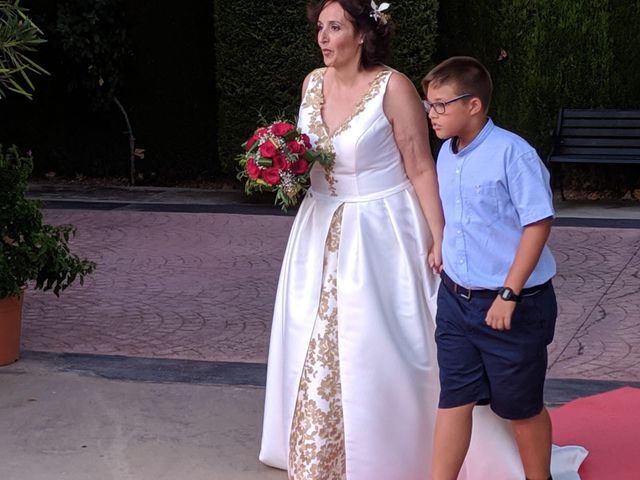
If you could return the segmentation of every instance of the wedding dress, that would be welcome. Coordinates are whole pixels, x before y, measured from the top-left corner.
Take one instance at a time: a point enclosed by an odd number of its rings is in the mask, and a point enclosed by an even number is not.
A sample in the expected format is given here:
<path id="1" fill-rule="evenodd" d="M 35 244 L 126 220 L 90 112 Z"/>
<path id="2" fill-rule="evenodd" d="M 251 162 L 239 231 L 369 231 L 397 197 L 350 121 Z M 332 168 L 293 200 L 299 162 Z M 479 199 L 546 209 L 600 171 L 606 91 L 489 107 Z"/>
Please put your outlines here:
<path id="1" fill-rule="evenodd" d="M 311 174 L 311 186 L 294 221 L 283 261 L 274 310 L 269 357 L 262 442 L 260 460 L 270 466 L 289 470 L 289 479 L 364 480 L 428 480 L 439 387 L 434 338 L 436 296 L 439 280 L 426 266 L 431 237 L 414 190 L 407 177 L 393 135 L 392 128 L 383 111 L 383 99 L 392 70 L 380 71 L 348 119 L 330 135 L 321 115 L 323 76 L 326 68 L 313 71 L 300 109 L 299 126 L 309 137 L 316 148 L 335 153 L 336 159 L 332 169 L 315 164 Z M 509 423 L 495 416 L 487 407 L 475 408 L 472 444 L 461 478 L 467 480 L 510 480 L 525 479 Z M 573 480 L 585 452 L 579 448 L 564 455 L 559 469 L 574 473 L 555 480 Z"/>

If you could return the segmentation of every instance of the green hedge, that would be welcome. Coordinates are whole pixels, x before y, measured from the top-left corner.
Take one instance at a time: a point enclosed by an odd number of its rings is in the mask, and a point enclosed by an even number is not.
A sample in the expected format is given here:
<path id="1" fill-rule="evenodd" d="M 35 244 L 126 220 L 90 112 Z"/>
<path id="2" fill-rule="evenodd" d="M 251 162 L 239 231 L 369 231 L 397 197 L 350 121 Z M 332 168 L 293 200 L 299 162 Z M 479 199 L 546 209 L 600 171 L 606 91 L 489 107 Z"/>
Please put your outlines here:
<path id="1" fill-rule="evenodd" d="M 307 72 L 322 65 L 312 26 L 306 20 L 306 1 L 249 0 L 204 2 L 188 0 L 183 9 L 162 3 L 151 6 L 143 0 L 125 1 L 125 16 L 132 53 L 124 72 L 122 99 L 129 111 L 139 147 L 146 149 L 146 157 L 137 164 L 148 182 L 167 183 L 173 179 L 233 175 L 239 147 L 256 125 L 260 114 L 269 120 L 282 113 L 293 119 L 298 109 L 301 83 Z M 498 123 L 523 135 L 545 156 L 549 149 L 551 132 L 560 106 L 640 109 L 640 2 L 616 0 L 448 0 L 438 5 L 437 0 L 405 0 L 392 3 L 390 11 L 397 27 L 391 66 L 406 73 L 416 84 L 436 62 L 452 55 L 468 54 L 480 58 L 492 73 L 496 86 L 491 114 Z M 127 144 L 119 112 L 92 113 L 84 97 L 67 91 L 71 72 L 65 63 L 58 24 L 58 7 L 72 0 L 22 0 L 48 39 L 34 58 L 53 74 L 35 78 L 36 92 L 33 103 L 17 97 L 3 100 L 0 121 L 0 141 L 35 151 L 37 174 L 53 170 L 60 174 L 127 175 Z M 639 183 L 637 167 L 584 167 L 585 174 L 574 178 L 583 182 L 616 184 L 623 176 Z M 498 60 L 502 49 L 508 57 Z M 619 176 L 600 175 L 612 171 Z"/>
<path id="2" fill-rule="evenodd" d="M 436 43 L 438 0 L 404 0 L 400 2 L 393 2 L 390 11 L 396 26 L 396 33 L 393 44 L 393 54 L 390 62 L 391 66 L 406 74 L 415 84 L 421 94 L 421 80 L 428 71 L 431 65 Z"/>
<path id="3" fill-rule="evenodd" d="M 555 126 L 557 114 L 561 107 L 639 109 L 640 105 L 640 33 L 637 27 L 640 23 L 640 3 L 615 0 L 479 0 L 470 5 L 464 0 L 450 0 L 442 3 L 439 13 L 439 36 L 436 58 L 440 60 L 450 56 L 463 54 L 475 56 L 485 63 L 494 78 L 495 90 L 491 114 L 500 124 L 521 134 L 536 146 L 543 157 L 549 152 L 552 132 Z M 574 179 L 595 188 L 611 187 L 621 175 L 634 174 L 637 182 L 638 172 L 627 167 L 588 167 Z M 613 172 L 614 177 L 599 174 L 603 172 Z"/>
<path id="4" fill-rule="evenodd" d="M 218 114 L 219 160 L 229 173 L 235 170 L 234 157 L 240 150 L 240 144 L 253 132 L 260 115 L 270 121 L 281 113 L 292 119 L 297 115 L 302 81 L 308 72 L 323 65 L 315 40 L 314 29 L 306 20 L 306 1 L 255 0 L 239 2 L 216 0 L 214 4 L 217 85 L 219 97 Z M 397 26 L 397 34 L 394 40 L 394 53 L 390 65 L 406 73 L 417 82 L 429 66 L 435 42 L 437 0 L 406 0 L 393 3 L 390 12 Z"/>

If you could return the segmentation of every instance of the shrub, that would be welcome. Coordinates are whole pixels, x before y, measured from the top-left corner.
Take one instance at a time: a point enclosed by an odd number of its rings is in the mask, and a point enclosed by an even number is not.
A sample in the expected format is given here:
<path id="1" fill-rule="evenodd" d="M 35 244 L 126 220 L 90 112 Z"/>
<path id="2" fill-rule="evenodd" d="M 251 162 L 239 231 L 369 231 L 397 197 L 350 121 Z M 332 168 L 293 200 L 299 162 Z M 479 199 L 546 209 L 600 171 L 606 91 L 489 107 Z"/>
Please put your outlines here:
<path id="1" fill-rule="evenodd" d="M 42 215 L 36 202 L 26 198 L 27 181 L 31 172 L 33 163 L 30 155 L 25 156 L 20 154 L 15 146 L 5 151 L 0 145 L 0 298 L 16 296 L 28 281 L 35 281 L 35 289 L 52 290 L 57 295 L 76 280 L 83 282 L 85 276 L 94 270 L 95 264 L 72 254 L 68 242 L 75 233 L 74 227 L 69 225 L 53 226 L 43 223 Z"/>

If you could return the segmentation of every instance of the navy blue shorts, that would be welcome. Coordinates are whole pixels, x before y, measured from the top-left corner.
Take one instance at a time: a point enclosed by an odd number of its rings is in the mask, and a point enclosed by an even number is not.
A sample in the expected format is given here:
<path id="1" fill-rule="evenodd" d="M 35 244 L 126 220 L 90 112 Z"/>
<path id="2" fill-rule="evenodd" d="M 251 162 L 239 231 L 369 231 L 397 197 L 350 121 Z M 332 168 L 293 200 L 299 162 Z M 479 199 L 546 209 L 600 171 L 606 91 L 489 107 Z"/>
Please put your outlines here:
<path id="1" fill-rule="evenodd" d="M 492 329 L 485 322 L 486 315 L 495 298 L 472 297 L 468 300 L 441 283 L 438 293 L 436 339 L 441 388 L 439 408 L 452 408 L 472 403 L 489 405 L 496 414 L 505 419 L 526 419 L 539 414 L 543 407 L 543 394 L 547 363 L 547 347 L 553 338 L 557 313 L 557 305 L 554 291 L 551 284 L 533 295 L 524 297 L 515 309 L 510 330 L 500 331 Z"/>

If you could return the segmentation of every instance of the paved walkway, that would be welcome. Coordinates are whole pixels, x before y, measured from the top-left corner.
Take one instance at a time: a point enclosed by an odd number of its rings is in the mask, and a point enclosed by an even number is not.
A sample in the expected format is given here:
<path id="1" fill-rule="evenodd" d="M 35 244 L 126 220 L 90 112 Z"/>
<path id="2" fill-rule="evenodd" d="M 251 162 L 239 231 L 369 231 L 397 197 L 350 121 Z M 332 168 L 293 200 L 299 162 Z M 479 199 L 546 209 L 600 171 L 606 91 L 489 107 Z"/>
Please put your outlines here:
<path id="1" fill-rule="evenodd" d="M 57 299 L 50 294 L 30 291 L 26 299 L 23 341 L 25 350 L 86 353 L 228 362 L 266 362 L 272 306 L 280 264 L 292 218 L 263 205 L 261 214 L 244 214 L 237 202 L 237 192 L 212 192 L 183 189 L 122 189 L 35 186 L 33 195 L 49 201 L 51 206 L 64 206 L 45 210 L 46 220 L 54 224 L 73 223 L 79 230 L 73 246 L 76 252 L 96 261 L 99 267 L 83 286 L 72 287 Z M 555 339 L 550 350 L 550 377 L 596 380 L 640 381 L 640 228 L 595 228 L 580 226 L 560 226 L 553 229 L 550 244 L 558 262 L 558 276 L 555 282 L 561 310 Z M 640 205 L 609 206 L 595 210 L 587 204 L 562 203 L 559 208 L 560 224 L 581 224 L 580 217 L 606 215 L 611 226 L 626 219 L 640 227 Z M 238 213 L 192 213 L 156 211 L 161 203 L 193 209 L 194 203 L 202 208 L 235 208 Z M 88 200 L 100 210 L 83 210 Z"/>
<path id="2" fill-rule="evenodd" d="M 199 360 L 265 362 L 270 320 L 278 273 L 292 217 L 247 215 L 68 210 L 48 210 L 44 217 L 52 224 L 73 223 L 78 229 L 73 251 L 98 263 L 96 272 L 88 277 L 84 286 L 77 285 L 62 293 L 58 300 L 49 292 L 29 292 L 25 299 L 23 343 L 26 350 L 108 354 L 162 358 L 179 358 Z"/>

